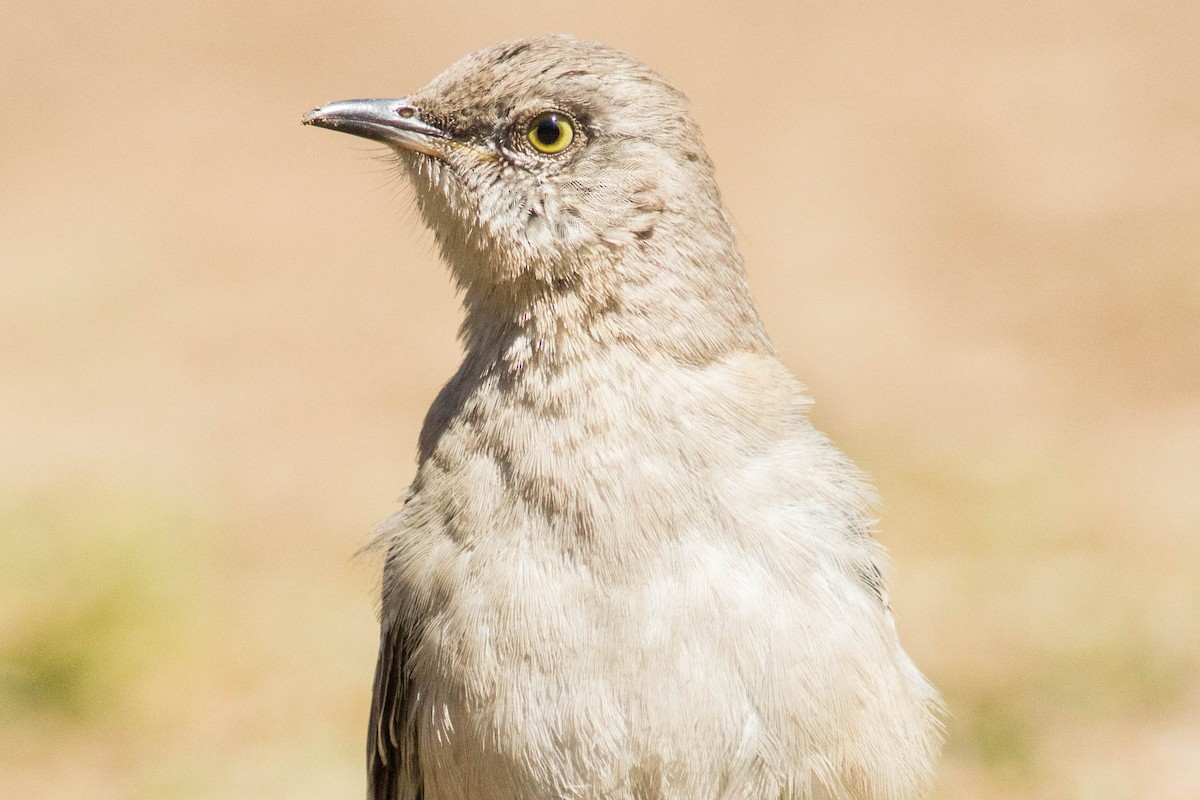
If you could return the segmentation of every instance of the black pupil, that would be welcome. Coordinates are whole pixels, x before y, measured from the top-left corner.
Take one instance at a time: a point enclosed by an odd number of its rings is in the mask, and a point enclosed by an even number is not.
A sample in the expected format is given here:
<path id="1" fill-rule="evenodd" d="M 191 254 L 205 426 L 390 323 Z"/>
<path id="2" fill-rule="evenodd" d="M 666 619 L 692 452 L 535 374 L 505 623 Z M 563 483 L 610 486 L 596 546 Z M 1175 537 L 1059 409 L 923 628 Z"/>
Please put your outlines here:
<path id="1" fill-rule="evenodd" d="M 557 117 L 550 116 L 542 119 L 538 122 L 535 132 L 538 141 L 545 146 L 552 146 L 560 140 L 562 135 L 557 121 Z"/>

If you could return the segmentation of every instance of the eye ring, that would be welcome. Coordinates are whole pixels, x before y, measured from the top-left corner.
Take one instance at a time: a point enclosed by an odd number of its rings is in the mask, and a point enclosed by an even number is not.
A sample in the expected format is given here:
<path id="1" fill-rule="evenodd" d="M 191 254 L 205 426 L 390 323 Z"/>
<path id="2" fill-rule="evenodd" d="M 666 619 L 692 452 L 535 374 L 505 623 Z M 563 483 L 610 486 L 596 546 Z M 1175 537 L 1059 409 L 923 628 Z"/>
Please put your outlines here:
<path id="1" fill-rule="evenodd" d="M 564 151 L 572 144 L 576 137 L 574 121 L 564 113 L 556 111 L 547 111 L 536 116 L 529 122 L 526 136 L 528 141 L 537 153 L 548 155 L 555 155 Z"/>

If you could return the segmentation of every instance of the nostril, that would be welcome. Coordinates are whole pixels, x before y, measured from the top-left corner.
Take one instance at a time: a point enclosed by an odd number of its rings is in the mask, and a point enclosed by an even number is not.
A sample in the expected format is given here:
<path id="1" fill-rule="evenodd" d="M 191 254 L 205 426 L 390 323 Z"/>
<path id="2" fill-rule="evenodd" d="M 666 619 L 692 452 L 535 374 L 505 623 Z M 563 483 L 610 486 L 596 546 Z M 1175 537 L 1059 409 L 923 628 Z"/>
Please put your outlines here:
<path id="1" fill-rule="evenodd" d="M 413 118 L 416 114 L 416 110 L 413 106 L 404 105 L 398 107 L 396 110 L 397 115 L 402 118 L 407 119 Z"/>

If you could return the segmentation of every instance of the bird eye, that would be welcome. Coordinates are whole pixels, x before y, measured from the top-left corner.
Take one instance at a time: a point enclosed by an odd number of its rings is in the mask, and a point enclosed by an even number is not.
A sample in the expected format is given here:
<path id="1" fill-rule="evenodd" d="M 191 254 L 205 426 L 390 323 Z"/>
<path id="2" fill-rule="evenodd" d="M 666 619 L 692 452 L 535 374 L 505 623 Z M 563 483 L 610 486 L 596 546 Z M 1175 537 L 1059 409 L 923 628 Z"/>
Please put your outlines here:
<path id="1" fill-rule="evenodd" d="M 573 142 L 575 135 L 574 126 L 571 119 L 564 114 L 556 112 L 547 112 L 539 115 L 530 122 L 528 133 L 528 140 L 535 150 L 544 154 L 556 154 L 566 149 Z"/>

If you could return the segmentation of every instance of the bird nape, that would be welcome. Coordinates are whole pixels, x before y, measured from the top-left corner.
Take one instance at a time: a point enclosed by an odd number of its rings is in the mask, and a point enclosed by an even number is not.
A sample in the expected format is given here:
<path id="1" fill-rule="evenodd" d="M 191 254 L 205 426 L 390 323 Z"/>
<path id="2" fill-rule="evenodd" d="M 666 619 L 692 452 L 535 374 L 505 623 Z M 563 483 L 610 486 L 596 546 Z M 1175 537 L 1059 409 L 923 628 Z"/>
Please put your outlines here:
<path id="1" fill-rule="evenodd" d="M 757 315 L 708 155 L 682 94 L 628 54 L 559 34 L 503 43 L 468 56 L 404 99 L 345 100 L 314 109 L 303 122 L 368 138 L 390 146 L 462 294 L 464 361 L 430 408 L 420 439 L 417 472 L 403 507 L 381 525 L 377 544 L 384 554 L 380 645 L 368 747 L 370 795 L 377 800 L 523 800 L 533 797 L 628 799 L 907 800 L 925 792 L 939 747 L 939 700 L 899 645 L 882 581 L 884 553 L 870 534 L 869 490 L 858 471 L 807 421 L 804 389 L 780 363 Z"/>

